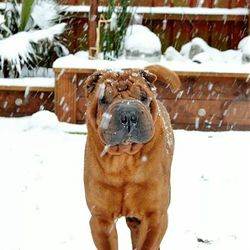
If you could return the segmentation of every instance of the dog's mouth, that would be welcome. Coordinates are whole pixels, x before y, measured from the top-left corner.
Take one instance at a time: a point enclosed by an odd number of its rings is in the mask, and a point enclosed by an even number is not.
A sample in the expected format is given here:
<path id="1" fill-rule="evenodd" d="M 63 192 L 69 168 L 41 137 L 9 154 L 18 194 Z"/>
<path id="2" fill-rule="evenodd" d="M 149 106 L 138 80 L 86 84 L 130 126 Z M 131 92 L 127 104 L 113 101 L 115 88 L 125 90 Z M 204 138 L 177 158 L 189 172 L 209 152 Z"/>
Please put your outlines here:
<path id="1" fill-rule="evenodd" d="M 103 150 L 101 154 L 101 158 L 102 157 L 107 153 L 111 155 L 120 155 L 125 153 L 129 155 L 133 155 L 139 152 L 141 149 L 143 145 L 144 144 L 134 143 L 123 143 L 123 144 L 111 146 L 110 145 L 106 145 Z"/>

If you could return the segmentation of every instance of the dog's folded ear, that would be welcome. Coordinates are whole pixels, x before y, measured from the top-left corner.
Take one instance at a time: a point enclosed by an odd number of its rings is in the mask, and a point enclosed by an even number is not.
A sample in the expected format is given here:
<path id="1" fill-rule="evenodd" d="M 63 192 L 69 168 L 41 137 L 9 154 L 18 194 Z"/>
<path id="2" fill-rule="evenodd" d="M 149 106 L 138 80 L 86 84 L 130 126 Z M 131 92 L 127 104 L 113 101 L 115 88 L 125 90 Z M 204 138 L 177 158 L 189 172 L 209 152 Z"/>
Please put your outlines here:
<path id="1" fill-rule="evenodd" d="M 86 87 L 86 92 L 87 96 L 94 91 L 94 90 L 99 79 L 102 74 L 102 72 L 98 71 L 95 72 L 86 78 L 85 82 L 84 83 L 85 89 Z"/>
<path id="2" fill-rule="evenodd" d="M 146 70 L 140 70 L 139 72 L 143 78 L 147 81 L 148 86 L 152 89 L 155 88 L 154 83 L 157 80 L 157 76 L 149 71 L 150 70 L 144 69 Z"/>
<path id="3" fill-rule="evenodd" d="M 181 86 L 181 82 L 177 74 L 174 72 L 160 65 L 152 65 L 145 67 L 145 69 L 157 76 L 157 80 L 166 84 L 169 85 L 170 88 L 173 93 L 175 93 L 179 90 Z"/>

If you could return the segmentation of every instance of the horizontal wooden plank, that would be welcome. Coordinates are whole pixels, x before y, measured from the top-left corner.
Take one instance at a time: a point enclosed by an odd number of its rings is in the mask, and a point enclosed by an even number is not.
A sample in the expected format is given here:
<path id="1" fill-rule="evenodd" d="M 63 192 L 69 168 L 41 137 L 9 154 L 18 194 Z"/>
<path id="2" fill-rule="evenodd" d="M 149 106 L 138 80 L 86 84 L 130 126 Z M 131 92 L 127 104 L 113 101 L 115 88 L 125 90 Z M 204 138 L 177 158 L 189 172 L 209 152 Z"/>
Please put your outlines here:
<path id="1" fill-rule="evenodd" d="M 183 22 L 192 20 L 193 21 L 228 21 L 239 22 L 246 21 L 247 19 L 247 15 L 221 15 L 223 14 L 216 15 L 212 15 L 198 14 L 200 15 L 192 14 L 185 14 L 187 13 L 179 14 L 158 13 L 153 13 L 148 12 L 150 13 L 139 13 L 142 14 L 144 19 L 156 20 L 160 20 L 183 21 Z M 84 11 L 82 12 L 77 11 L 73 11 L 72 7 L 72 11 L 68 12 L 73 13 L 74 17 L 81 18 L 88 18 L 89 13 Z"/>
<path id="2" fill-rule="evenodd" d="M 166 106 L 170 114 L 172 120 L 174 124 L 189 124 L 195 126 L 197 130 L 201 126 L 207 126 L 207 128 L 219 128 L 222 126 L 234 126 L 238 125 L 243 126 L 249 126 L 250 130 L 250 102 L 244 101 L 218 101 L 196 100 L 181 100 L 175 101 L 164 99 L 162 99 L 163 104 Z"/>
<path id="3" fill-rule="evenodd" d="M 165 20 L 180 21 L 184 22 L 185 21 L 191 21 L 189 20 L 196 21 L 224 21 L 226 20 L 227 22 L 230 21 L 238 22 L 246 20 L 247 16 L 243 15 L 207 15 L 197 14 L 199 15 L 193 14 L 168 14 L 160 13 L 155 14 L 145 13 L 147 14 L 143 14 L 143 15 L 145 19 L 156 20 Z"/>
<path id="4" fill-rule="evenodd" d="M 225 72 L 208 72 L 190 71 L 176 71 L 177 74 L 181 77 L 197 77 L 195 78 L 202 77 L 216 77 L 231 78 L 235 78 L 246 79 L 244 80 L 250 79 L 250 71 L 248 75 L 248 73 L 243 73 Z"/>
<path id="5" fill-rule="evenodd" d="M 54 110 L 54 92 L 43 92 L 32 91 L 28 92 L 22 91 L 0 91 L 0 116 L 11 117 L 18 117 L 30 115 L 40 110 L 44 109 L 52 111 Z"/>
<path id="6" fill-rule="evenodd" d="M 249 0 L 232 0 L 228 1 L 224 0 L 202 0 L 204 1 L 196 0 L 133 0 L 131 4 L 131 5 L 138 6 L 179 6 L 194 7 L 198 6 L 203 7 L 217 7 L 226 8 L 247 7 L 247 1 Z M 91 0 L 61 0 L 60 3 L 65 4 L 72 4 L 77 5 L 82 4 L 89 5 L 91 2 Z M 106 0 L 99 0 L 99 5 L 107 5 L 108 1 Z"/>
<path id="7" fill-rule="evenodd" d="M 172 99 L 178 99 L 201 100 L 241 100 L 250 101 L 250 80 L 246 81 L 242 79 L 235 78 L 213 77 L 212 76 L 206 77 L 194 77 L 196 78 L 183 76 L 181 78 L 182 85 L 180 90 L 177 94 L 173 94 L 170 90 L 166 85 L 160 82 L 156 82 L 157 91 L 159 98 Z"/>
<path id="8" fill-rule="evenodd" d="M 46 92 L 52 92 L 54 91 L 54 87 L 37 87 L 33 86 L 35 87 L 23 86 L 0 86 L 0 91 L 26 91 L 28 89 L 29 91 Z"/>
<path id="9" fill-rule="evenodd" d="M 194 15 L 194 16 L 198 15 L 213 16 L 222 16 L 226 17 L 231 16 L 247 16 L 248 14 L 248 9 L 246 8 L 217 8 L 197 7 L 197 8 L 178 6 L 173 7 L 165 6 L 154 6 L 156 7 L 150 6 L 135 6 L 133 7 L 129 7 L 128 10 L 129 13 L 146 14 L 150 14 L 179 15 L 186 15 L 190 16 Z M 60 8 L 61 6 L 62 11 L 74 13 L 89 13 L 90 9 L 90 5 L 69 5 L 65 6 L 61 5 Z M 107 6 L 103 6 L 99 5 L 98 8 L 98 13 L 102 13 L 107 10 Z"/>

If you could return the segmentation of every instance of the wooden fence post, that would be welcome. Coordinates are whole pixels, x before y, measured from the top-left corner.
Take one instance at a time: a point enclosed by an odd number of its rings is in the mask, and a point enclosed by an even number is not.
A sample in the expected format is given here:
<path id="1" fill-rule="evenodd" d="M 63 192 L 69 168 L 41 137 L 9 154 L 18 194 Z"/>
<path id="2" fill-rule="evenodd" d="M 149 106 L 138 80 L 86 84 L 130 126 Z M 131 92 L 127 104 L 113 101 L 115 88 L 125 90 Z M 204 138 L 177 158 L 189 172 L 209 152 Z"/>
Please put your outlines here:
<path id="1" fill-rule="evenodd" d="M 55 87 L 55 112 L 59 120 L 63 122 L 76 123 L 76 111 L 77 89 L 77 77 L 76 73 L 69 72 L 64 70 L 65 69 L 59 69 L 55 70 L 55 80 L 56 78 Z"/>
<path id="2" fill-rule="evenodd" d="M 94 48 L 96 48 L 96 40 L 97 36 L 96 31 L 98 19 L 98 0 L 92 0 L 91 2 L 89 16 L 89 30 L 88 35 L 89 55 L 90 57 L 94 57 L 95 56 L 95 52 Z"/>

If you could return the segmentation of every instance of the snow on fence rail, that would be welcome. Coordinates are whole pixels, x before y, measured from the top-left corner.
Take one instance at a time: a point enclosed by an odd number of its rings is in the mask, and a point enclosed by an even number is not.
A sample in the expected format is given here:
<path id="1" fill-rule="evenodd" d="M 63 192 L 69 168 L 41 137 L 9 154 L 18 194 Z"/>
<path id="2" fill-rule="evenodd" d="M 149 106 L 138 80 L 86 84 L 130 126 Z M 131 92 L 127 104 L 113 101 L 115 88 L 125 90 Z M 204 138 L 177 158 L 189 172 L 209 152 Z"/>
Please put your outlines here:
<path id="1" fill-rule="evenodd" d="M 38 88 L 36 89 L 42 88 L 52 90 L 54 89 L 55 79 L 52 77 L 49 78 L 45 77 L 26 77 L 24 78 L 0 78 L 0 88 L 7 87 L 13 87 L 13 88 L 17 87 L 24 88 L 28 87 L 31 88 Z"/>
<path id="2" fill-rule="evenodd" d="M 249 15 L 249 9 L 247 8 L 222 8 L 192 7 L 174 7 L 160 6 L 156 7 L 146 6 L 135 6 L 128 8 L 128 13 L 147 14 L 151 14 L 184 15 L 205 15 L 212 16 L 217 15 L 226 17 L 227 16 L 245 16 Z M 60 5 L 60 9 L 66 13 L 70 12 L 79 13 L 89 13 L 90 9 L 90 5 Z M 107 6 L 98 6 L 98 11 L 99 13 L 103 13 L 107 8 Z M 0 3 L 0 10 L 4 10 L 6 7 L 6 3 Z"/>
<path id="3" fill-rule="evenodd" d="M 137 6 L 133 7 L 130 7 L 128 10 L 129 13 L 148 14 L 166 14 L 187 15 L 216 15 L 227 16 L 234 15 L 243 16 L 247 16 L 249 13 L 247 8 L 217 8 L 195 7 L 166 7 L 160 6 L 162 7 L 156 7 Z M 73 12 L 86 13 L 90 11 L 90 6 L 86 5 L 75 5 L 67 6 L 69 5 L 65 5 L 61 7 L 62 9 L 68 12 Z M 107 7 L 105 6 L 98 6 L 98 12 L 101 13 L 105 11 Z"/>

